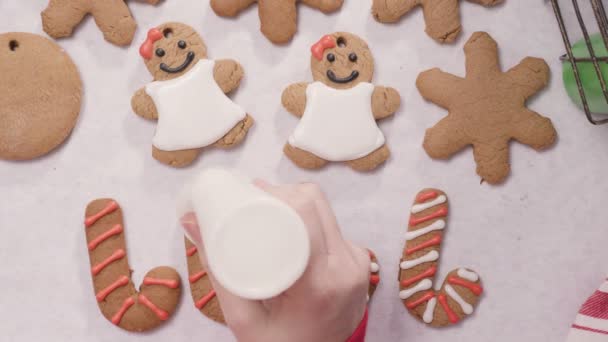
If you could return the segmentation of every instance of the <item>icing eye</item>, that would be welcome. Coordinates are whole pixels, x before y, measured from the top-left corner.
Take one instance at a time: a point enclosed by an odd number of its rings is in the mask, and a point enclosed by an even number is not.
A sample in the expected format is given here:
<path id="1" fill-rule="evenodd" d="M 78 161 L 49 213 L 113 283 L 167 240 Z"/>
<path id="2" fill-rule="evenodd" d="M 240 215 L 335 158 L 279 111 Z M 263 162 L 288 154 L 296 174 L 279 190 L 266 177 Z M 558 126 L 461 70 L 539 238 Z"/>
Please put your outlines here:
<path id="1" fill-rule="evenodd" d="M 357 54 L 356 53 L 353 53 L 349 54 L 349 60 L 352 62 L 356 62 L 358 58 Z"/>
<path id="2" fill-rule="evenodd" d="M 181 40 L 180 40 L 177 45 L 179 45 L 177 46 L 181 49 L 185 49 L 187 47 L 187 43 L 185 41 Z"/>
<path id="3" fill-rule="evenodd" d="M 15 40 L 11 40 L 9 43 L 9 48 L 11 51 L 15 51 L 19 46 L 19 43 Z"/>
<path id="4" fill-rule="evenodd" d="M 158 48 L 159 49 L 156 49 L 155 53 L 158 57 L 162 57 L 166 54 L 165 53 L 164 49 L 160 48 Z"/>
<path id="5" fill-rule="evenodd" d="M 332 53 L 331 53 L 327 55 L 327 60 L 332 63 L 334 62 L 336 58 L 334 54 Z"/>

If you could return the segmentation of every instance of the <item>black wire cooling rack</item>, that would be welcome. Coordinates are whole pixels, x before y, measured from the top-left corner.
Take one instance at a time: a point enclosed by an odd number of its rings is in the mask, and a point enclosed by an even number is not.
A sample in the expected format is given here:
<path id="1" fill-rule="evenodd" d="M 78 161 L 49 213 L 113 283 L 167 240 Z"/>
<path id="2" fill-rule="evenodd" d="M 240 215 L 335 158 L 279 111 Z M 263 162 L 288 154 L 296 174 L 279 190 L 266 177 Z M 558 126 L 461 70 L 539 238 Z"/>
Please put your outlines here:
<path id="1" fill-rule="evenodd" d="M 573 64 L 573 72 L 587 118 L 594 125 L 604 124 L 608 123 L 608 118 L 598 119 L 590 110 L 588 101 L 581 80 L 578 64 L 591 62 L 593 65 L 605 98 L 608 104 L 608 90 L 606 82 L 601 72 L 600 63 L 608 63 L 608 56 L 597 56 L 592 45 L 585 21 L 582 16 L 579 4 L 577 0 L 570 0 L 572 4 L 577 19 L 589 52 L 590 57 L 584 58 L 575 58 L 572 50 L 572 46 L 559 3 L 559 0 L 551 0 L 553 7 L 567 52 L 566 55 L 562 56 L 562 61 L 568 61 Z M 589 0 L 595 16 L 599 30 L 604 42 L 605 46 L 608 47 L 608 20 L 602 0 Z"/>

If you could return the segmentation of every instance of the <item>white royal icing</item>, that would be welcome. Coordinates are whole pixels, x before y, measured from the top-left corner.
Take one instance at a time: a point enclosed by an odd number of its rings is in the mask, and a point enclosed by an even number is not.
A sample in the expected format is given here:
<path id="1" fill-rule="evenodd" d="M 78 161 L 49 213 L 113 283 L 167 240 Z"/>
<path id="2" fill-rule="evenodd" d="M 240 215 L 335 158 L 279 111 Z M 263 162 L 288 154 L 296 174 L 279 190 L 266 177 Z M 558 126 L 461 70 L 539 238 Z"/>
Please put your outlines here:
<path id="1" fill-rule="evenodd" d="M 404 270 L 412 268 L 419 265 L 423 263 L 430 262 L 438 260 L 439 256 L 439 254 L 436 250 L 432 250 L 423 256 L 416 259 L 401 262 L 400 267 L 400 268 Z"/>
<path id="2" fill-rule="evenodd" d="M 404 290 L 400 291 L 399 295 L 400 299 L 405 300 L 409 298 L 416 293 L 426 290 L 431 289 L 432 285 L 432 281 L 429 279 L 425 279 L 421 281 L 417 284 L 417 285 L 411 288 Z"/>
<path id="3" fill-rule="evenodd" d="M 446 196 L 442 195 L 431 201 L 419 204 L 412 206 L 411 213 L 416 214 L 433 207 L 437 205 L 445 203 L 447 200 Z"/>
<path id="4" fill-rule="evenodd" d="M 474 310 L 472 305 L 471 305 L 464 300 L 455 290 L 452 286 L 446 284 L 445 289 L 446 293 L 459 304 L 463 312 L 468 315 L 472 314 Z"/>
<path id="5" fill-rule="evenodd" d="M 378 264 L 374 262 L 372 262 L 370 266 L 370 270 L 372 273 L 376 273 L 378 272 L 380 268 Z"/>
<path id="6" fill-rule="evenodd" d="M 444 229 L 446 224 L 444 220 L 437 220 L 432 224 L 428 226 L 421 229 L 406 232 L 406 240 L 409 241 L 417 238 L 423 235 L 436 230 L 440 230 Z"/>
<path id="7" fill-rule="evenodd" d="M 427 306 L 424 312 L 423 317 L 423 321 L 428 324 L 433 322 L 434 318 L 434 311 L 437 303 L 437 299 L 434 297 L 428 301 Z"/>
<path id="8" fill-rule="evenodd" d="M 479 276 L 474 272 L 462 268 L 457 271 L 457 274 L 459 277 L 472 282 L 476 282 L 479 280 Z"/>
<path id="9" fill-rule="evenodd" d="M 385 138 L 374 118 L 372 110 L 372 96 L 375 86 L 369 83 L 360 83 L 353 88 L 344 90 L 332 88 L 320 82 L 315 82 L 307 86 L 306 95 L 306 109 L 299 124 L 289 139 L 289 144 L 293 146 L 312 153 L 319 157 L 329 161 L 347 161 L 357 159 L 368 155 L 385 144 Z"/>
<path id="10" fill-rule="evenodd" d="M 177 78 L 165 81 L 156 81 L 149 84 L 145 87 L 145 91 L 153 100 L 158 113 L 158 122 L 155 135 L 153 139 L 153 145 L 157 148 L 164 151 L 173 151 L 204 147 L 215 143 L 246 117 L 245 111 L 226 96 L 214 79 L 215 60 L 200 59 L 192 69 L 185 74 Z"/>

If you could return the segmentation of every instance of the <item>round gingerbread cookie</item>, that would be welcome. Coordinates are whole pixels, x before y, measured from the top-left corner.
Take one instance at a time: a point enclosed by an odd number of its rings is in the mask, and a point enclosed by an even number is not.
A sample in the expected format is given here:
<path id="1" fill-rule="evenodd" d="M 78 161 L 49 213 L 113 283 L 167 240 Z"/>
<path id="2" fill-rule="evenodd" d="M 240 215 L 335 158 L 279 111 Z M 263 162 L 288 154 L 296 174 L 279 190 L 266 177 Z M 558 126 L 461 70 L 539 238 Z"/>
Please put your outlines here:
<path id="1" fill-rule="evenodd" d="M 27 160 L 36 158 L 46 154 L 62 143 L 69 135 L 76 123 L 81 108 L 82 84 L 77 68 L 71 59 L 62 48 L 50 40 L 38 35 L 27 33 L 0 33 L 0 93 L 4 95 L 0 97 L 0 159 L 17 160 Z"/>

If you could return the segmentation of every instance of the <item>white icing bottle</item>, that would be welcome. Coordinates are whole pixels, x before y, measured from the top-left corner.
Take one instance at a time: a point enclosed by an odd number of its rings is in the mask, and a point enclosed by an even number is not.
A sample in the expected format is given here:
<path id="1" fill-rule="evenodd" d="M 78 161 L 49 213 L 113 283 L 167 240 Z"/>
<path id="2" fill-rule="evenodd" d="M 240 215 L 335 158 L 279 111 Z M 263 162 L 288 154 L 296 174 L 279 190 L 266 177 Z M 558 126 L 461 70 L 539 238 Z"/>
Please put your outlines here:
<path id="1" fill-rule="evenodd" d="M 201 236 L 204 244 L 209 267 L 218 282 L 229 291 L 240 297 L 253 300 L 261 300 L 275 297 L 289 288 L 299 279 L 306 269 L 310 254 L 310 242 L 307 230 L 301 218 L 291 207 L 253 185 L 250 180 L 241 175 L 223 169 L 206 169 L 185 187 L 178 205 L 179 218 L 189 212 L 194 212 L 198 220 Z"/>

